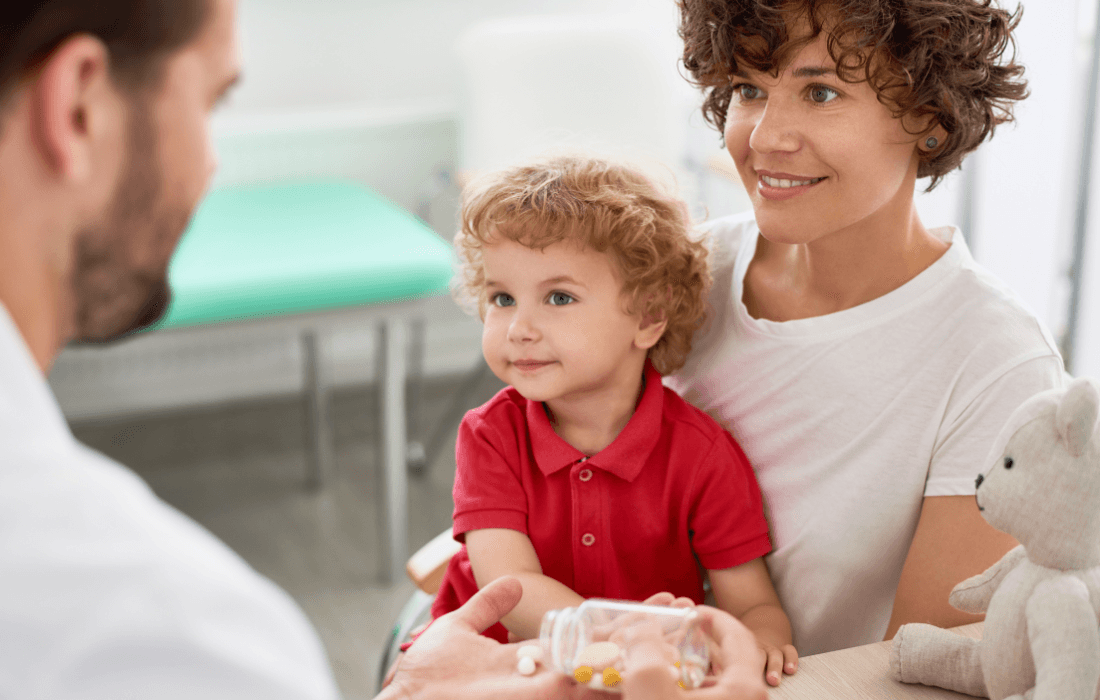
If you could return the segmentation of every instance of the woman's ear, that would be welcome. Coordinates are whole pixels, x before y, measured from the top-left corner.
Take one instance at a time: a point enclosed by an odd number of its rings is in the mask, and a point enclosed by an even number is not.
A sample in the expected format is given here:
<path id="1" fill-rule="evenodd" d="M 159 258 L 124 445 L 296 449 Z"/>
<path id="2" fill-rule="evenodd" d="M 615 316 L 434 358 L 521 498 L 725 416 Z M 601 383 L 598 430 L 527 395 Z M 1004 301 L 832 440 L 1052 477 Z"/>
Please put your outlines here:
<path id="1" fill-rule="evenodd" d="M 640 349 L 647 350 L 655 345 L 661 338 L 667 326 L 667 319 L 663 319 L 643 318 L 635 335 L 634 345 Z"/>
<path id="2" fill-rule="evenodd" d="M 941 149 L 946 142 L 947 132 L 938 122 L 932 122 L 927 129 L 921 132 L 918 137 L 917 146 L 922 155 L 930 155 L 935 153 Z"/>

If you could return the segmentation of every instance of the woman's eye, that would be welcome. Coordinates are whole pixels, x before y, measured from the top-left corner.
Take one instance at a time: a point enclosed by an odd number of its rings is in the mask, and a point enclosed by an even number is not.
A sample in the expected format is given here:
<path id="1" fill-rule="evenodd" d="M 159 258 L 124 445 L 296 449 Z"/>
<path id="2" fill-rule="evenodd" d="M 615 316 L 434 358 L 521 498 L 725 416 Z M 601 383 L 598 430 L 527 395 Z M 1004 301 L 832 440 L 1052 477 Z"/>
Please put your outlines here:
<path id="1" fill-rule="evenodd" d="M 549 303 L 552 305 L 565 305 L 575 301 L 571 295 L 561 292 L 552 292 L 548 298 Z"/>
<path id="2" fill-rule="evenodd" d="M 751 101 L 759 98 L 762 95 L 760 89 L 750 84 L 740 84 L 735 86 L 734 87 L 734 92 L 741 101 Z"/>
<path id="3" fill-rule="evenodd" d="M 510 295 L 503 293 L 499 293 L 491 296 L 491 303 L 498 307 L 507 307 L 515 305 L 515 300 Z"/>
<path id="4" fill-rule="evenodd" d="M 809 96 L 812 101 L 819 104 L 828 103 L 840 95 L 835 89 L 821 85 L 815 85 L 810 88 Z"/>

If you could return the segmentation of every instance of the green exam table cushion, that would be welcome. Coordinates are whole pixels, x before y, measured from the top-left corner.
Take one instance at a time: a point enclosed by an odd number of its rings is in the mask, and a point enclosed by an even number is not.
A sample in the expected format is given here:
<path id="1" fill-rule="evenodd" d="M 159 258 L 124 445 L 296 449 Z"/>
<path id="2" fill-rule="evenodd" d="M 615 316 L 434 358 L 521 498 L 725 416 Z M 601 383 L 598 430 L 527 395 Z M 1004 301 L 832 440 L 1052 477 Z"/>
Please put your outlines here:
<path id="1" fill-rule="evenodd" d="M 425 296 L 447 290 L 452 273 L 452 249 L 420 221 L 388 201 L 351 181 L 318 182 L 223 188 L 214 191 L 203 201 L 170 263 L 169 278 L 173 296 L 168 312 L 156 328 L 190 326 L 382 303 Z"/>

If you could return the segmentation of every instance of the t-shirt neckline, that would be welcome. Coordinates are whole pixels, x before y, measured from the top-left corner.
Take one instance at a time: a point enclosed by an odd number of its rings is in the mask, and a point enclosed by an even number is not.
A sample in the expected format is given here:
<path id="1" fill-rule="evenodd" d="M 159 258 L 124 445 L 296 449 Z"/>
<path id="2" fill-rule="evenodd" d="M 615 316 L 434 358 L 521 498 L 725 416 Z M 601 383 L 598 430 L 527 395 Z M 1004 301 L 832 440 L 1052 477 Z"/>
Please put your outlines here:
<path id="1" fill-rule="evenodd" d="M 929 229 L 930 234 L 949 244 L 949 249 L 927 268 L 899 287 L 877 298 L 854 307 L 825 315 L 787 321 L 777 321 L 753 318 L 744 303 L 744 281 L 761 233 L 753 220 L 742 234 L 734 270 L 733 299 L 737 316 L 743 326 L 751 332 L 763 335 L 793 337 L 845 335 L 888 320 L 906 309 L 967 263 L 970 256 L 965 240 L 956 226 L 945 226 Z"/>

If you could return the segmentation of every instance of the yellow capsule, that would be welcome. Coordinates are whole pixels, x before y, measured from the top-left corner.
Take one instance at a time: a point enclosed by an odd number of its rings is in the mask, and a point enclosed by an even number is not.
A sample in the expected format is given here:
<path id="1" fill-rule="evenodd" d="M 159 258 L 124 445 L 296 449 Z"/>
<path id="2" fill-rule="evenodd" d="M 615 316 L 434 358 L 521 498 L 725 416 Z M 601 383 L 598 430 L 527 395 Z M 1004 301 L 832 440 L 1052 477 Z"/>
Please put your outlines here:
<path id="1" fill-rule="evenodd" d="M 676 661 L 675 660 L 674 665 L 676 668 L 680 668 L 680 661 Z"/>
<path id="2" fill-rule="evenodd" d="M 593 676 L 594 672 L 590 666 L 581 666 L 574 670 L 574 677 L 578 682 L 583 684 L 589 682 Z"/>
<path id="3" fill-rule="evenodd" d="M 603 673 L 603 685 L 610 688 L 617 686 L 621 681 L 621 675 L 612 667 L 607 667 Z"/>

